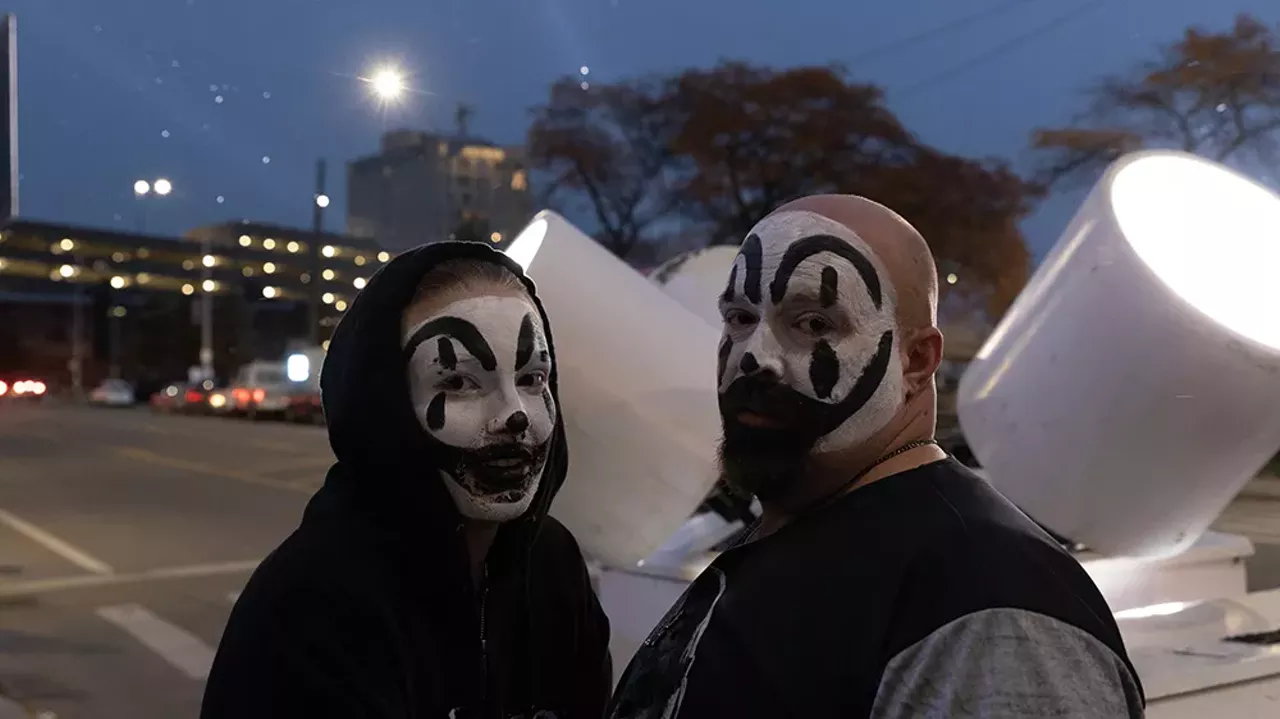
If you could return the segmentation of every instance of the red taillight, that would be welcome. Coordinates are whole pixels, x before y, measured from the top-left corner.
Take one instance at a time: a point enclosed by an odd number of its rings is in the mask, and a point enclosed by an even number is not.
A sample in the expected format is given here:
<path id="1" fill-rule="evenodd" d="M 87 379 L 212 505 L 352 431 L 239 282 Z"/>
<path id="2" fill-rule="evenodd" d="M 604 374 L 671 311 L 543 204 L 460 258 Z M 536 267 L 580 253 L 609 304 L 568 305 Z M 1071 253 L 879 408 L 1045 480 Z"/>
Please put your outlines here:
<path id="1" fill-rule="evenodd" d="M 202 402 L 202 395 L 199 391 L 193 390 L 188 390 L 185 395 L 185 402 L 194 404 Z"/>
<path id="2" fill-rule="evenodd" d="M 239 404 L 243 404 L 248 403 L 250 396 L 249 390 L 244 389 L 234 389 L 233 394 L 235 401 Z"/>
<path id="3" fill-rule="evenodd" d="M 254 402 L 262 402 L 265 398 L 265 390 L 260 388 L 253 390 L 252 398 Z"/>

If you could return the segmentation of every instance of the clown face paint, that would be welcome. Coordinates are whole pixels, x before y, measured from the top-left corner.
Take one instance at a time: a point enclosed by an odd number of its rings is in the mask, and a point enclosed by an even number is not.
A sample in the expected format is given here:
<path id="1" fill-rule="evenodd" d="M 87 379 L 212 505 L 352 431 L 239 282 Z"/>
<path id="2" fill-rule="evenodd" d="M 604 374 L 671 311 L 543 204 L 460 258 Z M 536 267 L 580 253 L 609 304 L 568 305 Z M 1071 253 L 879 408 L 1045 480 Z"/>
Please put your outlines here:
<path id="1" fill-rule="evenodd" d="M 896 295 L 878 258 L 854 232 L 838 222 L 812 212 L 777 212 L 758 223 L 742 245 L 720 302 L 724 325 L 718 360 L 720 406 L 725 433 L 722 458 L 732 464 L 735 457 L 768 473 L 778 474 L 777 461 L 792 469 L 806 456 L 841 450 L 864 442 L 889 423 L 904 402 L 903 377 L 896 336 Z M 753 485 L 781 479 L 761 477 Z M 763 486 L 751 486 L 760 495 Z"/>
<path id="2" fill-rule="evenodd" d="M 548 384 L 552 364 L 539 313 L 525 298 L 487 295 L 458 300 L 410 329 L 403 341 L 414 411 L 441 458 L 445 483 L 462 516 L 485 521 L 509 521 L 522 515 L 530 506 L 538 488 L 556 421 L 557 409 Z"/>

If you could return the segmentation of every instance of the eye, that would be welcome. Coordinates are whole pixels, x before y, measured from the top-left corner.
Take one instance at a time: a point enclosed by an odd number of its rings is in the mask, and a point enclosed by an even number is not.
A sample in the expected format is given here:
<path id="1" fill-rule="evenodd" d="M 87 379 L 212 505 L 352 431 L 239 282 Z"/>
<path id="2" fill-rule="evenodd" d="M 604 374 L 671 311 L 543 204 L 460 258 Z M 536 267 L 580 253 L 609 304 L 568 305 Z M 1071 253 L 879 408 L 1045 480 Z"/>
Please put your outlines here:
<path id="1" fill-rule="evenodd" d="M 443 390 L 449 392 L 464 392 L 479 389 L 479 384 L 473 379 L 465 375 L 451 375 L 444 378 L 437 383 L 437 389 Z"/>
<path id="2" fill-rule="evenodd" d="M 797 318 L 793 325 L 797 329 L 806 334 L 815 337 L 823 337 L 829 334 L 835 330 L 835 324 L 819 313 L 805 313 Z"/>
<path id="3" fill-rule="evenodd" d="M 754 314 L 739 308 L 727 308 L 722 314 L 723 321 L 725 325 L 731 328 L 744 327 L 755 325 L 758 321 Z"/>
<path id="4" fill-rule="evenodd" d="M 548 380 L 548 373 L 541 371 L 534 371 L 521 376 L 517 382 L 518 386 L 540 392 Z"/>

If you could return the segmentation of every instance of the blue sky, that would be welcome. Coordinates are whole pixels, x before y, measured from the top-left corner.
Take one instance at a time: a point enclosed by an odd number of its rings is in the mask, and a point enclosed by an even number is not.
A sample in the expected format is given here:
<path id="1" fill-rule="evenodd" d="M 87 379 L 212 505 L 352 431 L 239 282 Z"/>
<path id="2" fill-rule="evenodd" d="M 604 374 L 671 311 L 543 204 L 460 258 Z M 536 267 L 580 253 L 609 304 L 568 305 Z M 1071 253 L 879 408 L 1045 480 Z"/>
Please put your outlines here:
<path id="1" fill-rule="evenodd" d="M 1267 0 L 1024 0 L 902 0 L 878 4 L 817 0 L 145 0 L 9 0 L 2 7 L 19 16 L 20 159 L 22 215 L 132 230 L 140 213 L 132 191 L 133 181 L 163 176 L 174 181 L 174 194 L 145 206 L 148 231 L 173 234 L 199 224 L 243 218 L 308 226 L 315 160 L 324 156 L 331 164 L 329 230 L 343 223 L 345 161 L 374 150 L 386 126 L 451 127 L 455 102 L 474 104 L 473 130 L 503 143 L 522 140 L 530 107 L 545 99 L 548 83 L 587 64 L 597 82 L 737 58 L 777 66 L 847 62 L 856 76 L 885 86 L 891 106 L 920 137 L 947 150 L 974 156 L 1003 156 L 1026 168 L 1026 142 L 1033 127 L 1065 123 L 1081 108 L 1080 89 L 1097 76 L 1130 68 L 1191 24 L 1223 29 L 1239 11 L 1280 23 L 1280 4 Z M 395 60 L 412 72 L 416 93 L 406 105 L 383 116 L 357 78 L 384 60 Z M 1057 195 L 1024 224 L 1032 250 L 1039 256 L 1054 241 L 1081 198 Z M 918 42 L 902 44 L 853 63 L 867 52 L 985 9 L 997 7 L 983 21 Z"/>

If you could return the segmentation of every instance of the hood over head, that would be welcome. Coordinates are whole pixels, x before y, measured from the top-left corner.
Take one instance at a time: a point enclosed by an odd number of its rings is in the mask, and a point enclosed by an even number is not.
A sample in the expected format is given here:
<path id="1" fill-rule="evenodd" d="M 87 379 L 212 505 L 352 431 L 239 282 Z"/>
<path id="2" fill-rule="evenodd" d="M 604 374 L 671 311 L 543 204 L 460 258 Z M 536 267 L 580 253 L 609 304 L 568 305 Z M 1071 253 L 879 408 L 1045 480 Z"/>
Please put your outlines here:
<path id="1" fill-rule="evenodd" d="M 422 246 L 399 255 L 376 272 L 351 305 L 333 335 L 321 374 L 321 395 L 332 450 L 338 461 L 326 478 L 325 491 L 335 500 L 358 505 L 381 519 L 396 522 L 398 531 L 453 530 L 462 520 L 440 473 L 447 460 L 423 429 L 413 410 L 402 340 L 402 314 L 409 305 L 424 274 L 447 260 L 470 259 L 499 264 L 520 279 L 540 314 L 553 366 L 547 383 L 558 406 L 559 402 L 551 327 L 533 283 L 513 260 L 486 245 L 469 242 L 446 242 Z M 520 518 L 507 524 L 535 531 L 567 474 L 567 448 L 563 421 L 559 411 L 540 483 L 531 506 Z M 503 535 L 514 534 L 504 526 Z"/>

